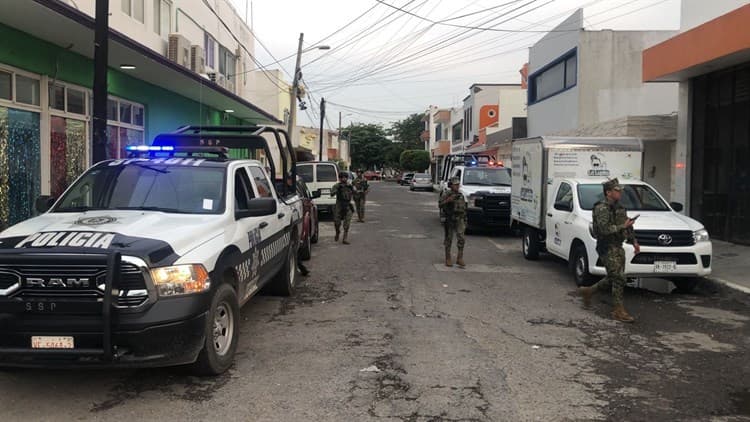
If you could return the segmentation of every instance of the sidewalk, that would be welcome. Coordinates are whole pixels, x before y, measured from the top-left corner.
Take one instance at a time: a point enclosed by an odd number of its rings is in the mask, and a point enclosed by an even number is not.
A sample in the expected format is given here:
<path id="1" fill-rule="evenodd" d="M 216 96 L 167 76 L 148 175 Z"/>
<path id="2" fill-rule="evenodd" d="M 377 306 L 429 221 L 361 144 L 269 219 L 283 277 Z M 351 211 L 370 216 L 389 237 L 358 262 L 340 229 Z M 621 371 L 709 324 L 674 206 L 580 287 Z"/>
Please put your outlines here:
<path id="1" fill-rule="evenodd" d="M 750 294 L 750 247 L 739 245 L 717 240 L 712 240 L 713 250 L 712 274 L 709 278 L 727 286 L 744 292 Z"/>

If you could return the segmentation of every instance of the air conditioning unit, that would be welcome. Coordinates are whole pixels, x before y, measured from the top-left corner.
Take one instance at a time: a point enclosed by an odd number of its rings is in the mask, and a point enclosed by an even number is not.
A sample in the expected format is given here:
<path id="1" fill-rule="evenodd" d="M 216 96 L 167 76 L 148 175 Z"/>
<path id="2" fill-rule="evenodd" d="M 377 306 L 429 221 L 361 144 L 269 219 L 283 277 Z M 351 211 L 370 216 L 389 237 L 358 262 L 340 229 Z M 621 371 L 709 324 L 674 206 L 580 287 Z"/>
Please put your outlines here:
<path id="1" fill-rule="evenodd" d="M 197 73 L 205 73 L 205 58 L 204 51 L 202 47 L 198 45 L 191 45 L 190 66 L 191 70 Z"/>
<path id="2" fill-rule="evenodd" d="M 235 93 L 236 85 L 236 76 L 231 76 L 233 77 L 227 78 L 225 86 L 230 92 Z"/>
<path id="3" fill-rule="evenodd" d="M 180 34 L 174 33 L 169 35 L 168 55 L 168 59 L 178 64 L 187 68 L 190 68 L 191 53 L 191 45 L 189 40 Z"/>
<path id="4" fill-rule="evenodd" d="M 227 80 L 225 76 L 221 74 L 218 74 L 217 77 L 216 83 L 220 86 L 226 88 L 227 86 Z"/>
<path id="5" fill-rule="evenodd" d="M 206 74 L 208 78 L 211 82 L 217 83 L 217 81 L 219 74 L 216 72 L 210 72 Z"/>

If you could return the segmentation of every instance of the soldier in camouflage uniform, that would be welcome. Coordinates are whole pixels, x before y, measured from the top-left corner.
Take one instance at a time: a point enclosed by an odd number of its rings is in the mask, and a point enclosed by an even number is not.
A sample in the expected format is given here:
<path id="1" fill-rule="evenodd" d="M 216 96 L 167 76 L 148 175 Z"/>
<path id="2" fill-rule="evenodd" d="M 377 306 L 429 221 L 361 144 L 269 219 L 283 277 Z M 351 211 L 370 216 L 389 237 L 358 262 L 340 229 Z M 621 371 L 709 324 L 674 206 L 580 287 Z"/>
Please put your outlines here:
<path id="1" fill-rule="evenodd" d="M 597 242 L 597 252 L 602 259 L 607 272 L 607 276 L 591 287 L 581 287 L 580 292 L 586 307 L 590 306 L 592 294 L 598 291 L 611 291 L 613 302 L 613 308 L 612 315 L 613 319 L 623 322 L 633 322 L 634 318 L 628 314 L 624 307 L 623 300 L 623 291 L 626 280 L 624 273 L 625 263 L 625 252 L 622 244 L 626 239 L 634 244 L 635 254 L 640 253 L 640 247 L 634 235 L 633 229 L 634 219 L 628 218 L 625 208 L 619 203 L 621 196 L 622 187 L 616 178 L 603 184 L 605 200 L 597 203 L 593 210 L 593 229 Z"/>
<path id="2" fill-rule="evenodd" d="M 466 228 L 466 199 L 459 190 L 460 182 L 458 178 L 454 178 L 449 181 L 449 190 L 443 191 L 440 196 L 439 205 L 446 219 L 444 225 L 445 266 L 452 267 L 451 252 L 452 242 L 454 231 L 457 239 L 458 253 L 456 263 L 459 267 L 464 267 L 463 254 L 465 243 L 464 233 Z"/>
<path id="3" fill-rule="evenodd" d="M 352 185 L 348 183 L 348 174 L 342 171 L 339 175 L 339 182 L 334 185 L 331 190 L 331 197 L 336 197 L 336 202 L 334 209 L 335 241 L 338 242 L 340 235 L 340 229 L 343 221 L 344 234 L 342 243 L 348 245 L 348 235 L 353 211 L 353 207 L 351 203 L 354 191 Z"/>
<path id="4" fill-rule="evenodd" d="M 353 182 L 354 192 L 354 200 L 356 208 L 359 223 L 360 222 L 364 222 L 365 216 L 365 210 L 366 196 L 369 191 L 369 185 L 367 180 L 363 176 L 364 172 L 360 169 L 357 174 L 357 176 Z"/>

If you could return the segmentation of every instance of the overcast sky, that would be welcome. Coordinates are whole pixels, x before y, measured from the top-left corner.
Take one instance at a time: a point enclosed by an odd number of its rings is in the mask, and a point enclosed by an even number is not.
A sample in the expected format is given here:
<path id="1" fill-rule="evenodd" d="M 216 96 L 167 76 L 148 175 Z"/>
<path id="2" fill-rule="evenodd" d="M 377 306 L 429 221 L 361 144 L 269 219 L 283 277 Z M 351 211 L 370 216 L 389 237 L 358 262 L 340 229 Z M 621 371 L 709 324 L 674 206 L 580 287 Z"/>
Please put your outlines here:
<path id="1" fill-rule="evenodd" d="M 423 112 L 430 104 L 442 107 L 460 106 L 472 83 L 520 83 L 519 69 L 527 61 L 528 47 L 545 34 L 537 32 L 551 29 L 579 8 L 584 7 L 586 29 L 651 30 L 679 30 L 680 0 L 380 0 L 252 0 L 252 23 L 258 42 L 255 47 L 258 60 L 270 69 L 281 67 L 287 71 L 286 78 L 290 81 L 299 33 L 304 32 L 305 47 L 312 47 L 320 40 L 332 49 L 328 51 L 312 50 L 302 55 L 303 77 L 316 103 L 324 96 L 330 103 L 327 108 L 328 126 L 338 127 L 338 112 L 342 111 L 344 127 L 351 122 L 374 122 L 386 125 L 413 112 Z M 298 124 L 317 126 L 317 103 L 312 108 L 308 99 L 308 110 L 298 112 Z M 242 15 L 251 0 L 232 0 Z M 466 29 L 447 25 L 469 26 L 494 30 Z M 417 16 L 406 14 L 387 5 L 396 6 Z"/>

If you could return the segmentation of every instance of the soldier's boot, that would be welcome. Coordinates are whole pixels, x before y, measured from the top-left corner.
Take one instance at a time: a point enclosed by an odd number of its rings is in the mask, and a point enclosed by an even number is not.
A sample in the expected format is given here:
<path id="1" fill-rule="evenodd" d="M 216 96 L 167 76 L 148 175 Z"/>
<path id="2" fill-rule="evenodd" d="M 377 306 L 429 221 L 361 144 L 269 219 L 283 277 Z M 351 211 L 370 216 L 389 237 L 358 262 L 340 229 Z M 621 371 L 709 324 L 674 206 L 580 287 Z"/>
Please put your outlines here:
<path id="1" fill-rule="evenodd" d="M 620 304 L 615 306 L 611 314 L 613 319 L 621 322 L 628 323 L 632 323 L 636 320 L 632 316 L 628 314 L 623 305 Z"/>
<path id="2" fill-rule="evenodd" d="M 342 243 L 346 245 L 349 245 L 350 243 L 348 240 L 348 230 L 345 230 L 344 233 Z"/>
<path id="3" fill-rule="evenodd" d="M 337 227 L 335 233 L 334 241 L 337 242 L 339 241 L 340 233 L 340 231 Z"/>
<path id="4" fill-rule="evenodd" d="M 580 287 L 579 289 L 579 293 L 582 297 L 583 305 L 585 308 L 589 308 L 591 305 L 592 298 L 594 291 L 595 290 L 591 287 Z"/>
<path id="5" fill-rule="evenodd" d="M 445 251 L 445 265 L 448 267 L 452 267 L 453 265 L 451 257 L 451 253 L 449 248 L 446 248 Z"/>
<path id="6" fill-rule="evenodd" d="M 465 265 L 463 258 L 463 249 L 460 249 L 459 248 L 457 257 L 456 262 L 457 265 L 462 268 L 466 266 Z"/>

